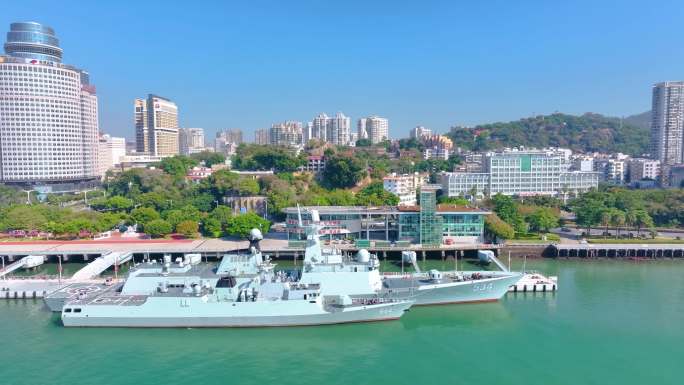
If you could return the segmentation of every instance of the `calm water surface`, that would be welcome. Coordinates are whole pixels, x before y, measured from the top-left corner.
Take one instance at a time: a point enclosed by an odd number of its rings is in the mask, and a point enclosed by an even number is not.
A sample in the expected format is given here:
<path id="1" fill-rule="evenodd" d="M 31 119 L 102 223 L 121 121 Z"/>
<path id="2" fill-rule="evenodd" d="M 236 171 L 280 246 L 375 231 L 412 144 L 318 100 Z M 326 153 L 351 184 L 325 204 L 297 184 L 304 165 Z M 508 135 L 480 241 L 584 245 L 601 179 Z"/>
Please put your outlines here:
<path id="1" fill-rule="evenodd" d="M 684 363 L 684 263 L 675 261 L 641 263 L 606 261 L 528 261 L 528 267 L 559 277 L 560 292 L 553 294 L 510 294 L 498 303 L 414 308 L 399 321 L 378 323 L 299 328 L 248 329 L 66 329 L 60 326 L 58 316 L 47 312 L 40 301 L 0 301 L 0 363 L 0 384 L 226 384 L 614 384 L 682 384 L 681 368 Z M 451 267 L 450 263 L 432 262 L 431 267 Z"/>

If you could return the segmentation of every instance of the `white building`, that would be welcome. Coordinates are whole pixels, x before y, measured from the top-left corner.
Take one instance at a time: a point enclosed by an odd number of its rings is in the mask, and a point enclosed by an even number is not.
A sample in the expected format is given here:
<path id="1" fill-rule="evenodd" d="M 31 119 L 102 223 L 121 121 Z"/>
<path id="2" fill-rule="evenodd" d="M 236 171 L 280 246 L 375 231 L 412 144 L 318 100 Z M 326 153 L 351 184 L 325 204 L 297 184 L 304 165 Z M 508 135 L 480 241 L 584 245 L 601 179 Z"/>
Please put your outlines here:
<path id="1" fill-rule="evenodd" d="M 651 151 L 654 158 L 660 160 L 663 166 L 667 166 L 682 163 L 684 162 L 684 81 L 658 83 L 653 86 L 652 95 Z"/>
<path id="2" fill-rule="evenodd" d="M 121 137 L 113 137 L 107 134 L 105 134 L 100 136 L 98 143 L 98 172 L 101 177 L 104 176 L 107 171 L 121 164 L 126 155 L 126 147 L 125 138 Z"/>
<path id="3" fill-rule="evenodd" d="M 223 154 L 227 156 L 230 156 L 234 154 L 237 146 L 243 142 L 243 138 L 242 129 L 228 129 L 217 132 L 214 144 L 215 151 Z"/>
<path id="4" fill-rule="evenodd" d="M 634 182 L 646 179 L 657 180 L 660 175 L 660 160 L 638 158 L 634 158 L 629 160 L 629 176 L 630 182 Z"/>
<path id="5" fill-rule="evenodd" d="M 376 116 L 372 116 L 360 119 L 359 120 L 357 126 L 359 139 L 369 139 L 373 145 L 375 144 L 389 139 L 389 126 L 388 119 Z"/>
<path id="6" fill-rule="evenodd" d="M 571 171 L 571 165 L 567 152 L 556 149 L 546 150 L 508 150 L 500 152 L 492 152 L 485 154 L 482 173 L 442 173 L 442 189 L 449 196 L 469 196 L 472 190 L 479 196 L 497 194 L 525 196 L 540 195 L 559 195 L 569 192 L 579 193 L 598 186 L 599 173 L 593 172 Z"/>
<path id="7" fill-rule="evenodd" d="M 392 193 L 399 197 L 399 206 L 413 206 L 417 205 L 417 192 L 420 187 L 427 182 L 427 176 L 418 173 L 398 175 L 394 173 L 383 178 L 383 189 Z"/>
<path id="8" fill-rule="evenodd" d="M 351 121 L 349 117 L 345 116 L 342 112 L 338 112 L 334 117 L 330 117 L 323 113 L 320 114 L 313 119 L 311 126 L 311 134 L 313 139 L 318 139 L 336 145 L 346 145 L 350 142 L 351 126 Z"/>
<path id="9" fill-rule="evenodd" d="M 0 56 L 0 182 L 35 185 L 54 184 L 72 185 L 76 183 L 95 180 L 98 176 L 98 102 L 94 86 L 90 85 L 88 72 L 61 63 L 62 51 L 52 28 L 36 23 L 11 23 L 5 46 L 6 56 Z"/>
<path id="10" fill-rule="evenodd" d="M 420 139 L 425 136 L 429 136 L 432 135 L 432 131 L 422 126 L 417 126 L 412 129 L 410 133 L 410 138 L 416 139 Z"/>
<path id="11" fill-rule="evenodd" d="M 585 171 L 587 172 L 594 171 L 594 161 L 593 157 L 587 156 L 580 156 L 573 159 L 573 169 L 577 170 L 578 171 Z"/>
<path id="12" fill-rule="evenodd" d="M 182 128 L 179 132 L 179 139 L 180 153 L 183 155 L 187 155 L 203 151 L 205 148 L 205 139 L 204 130 L 201 128 Z"/>
<path id="13" fill-rule="evenodd" d="M 423 152 L 423 157 L 425 160 L 432 159 L 448 160 L 450 156 L 450 150 L 449 150 L 445 148 L 426 148 Z"/>
<path id="14" fill-rule="evenodd" d="M 303 145 L 303 134 L 302 130 L 303 126 L 301 122 L 293 121 L 287 121 L 282 123 L 273 124 L 270 130 L 269 139 L 271 145 L 293 147 L 298 147 Z"/>
<path id="15" fill-rule="evenodd" d="M 258 129 L 256 130 L 255 131 L 255 144 L 262 145 L 266 145 L 270 143 L 269 132 L 269 130 L 265 129 Z"/>

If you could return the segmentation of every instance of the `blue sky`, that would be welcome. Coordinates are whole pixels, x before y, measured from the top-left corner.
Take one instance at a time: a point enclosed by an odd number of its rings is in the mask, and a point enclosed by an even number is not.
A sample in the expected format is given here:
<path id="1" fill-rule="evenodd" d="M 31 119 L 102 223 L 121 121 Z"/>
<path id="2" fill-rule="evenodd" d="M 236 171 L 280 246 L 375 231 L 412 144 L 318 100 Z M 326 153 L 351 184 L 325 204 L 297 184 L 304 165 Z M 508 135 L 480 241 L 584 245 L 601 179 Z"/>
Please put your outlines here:
<path id="1" fill-rule="evenodd" d="M 443 133 L 453 124 L 472 125 L 558 111 L 577 114 L 589 111 L 618 116 L 642 112 L 650 108 L 650 88 L 653 82 L 684 79 L 684 33 L 682 29 L 684 1 L 350 1 L 248 1 L 242 2 L 206 1 L 3 1 L 0 23 L 3 36 L 12 21 L 35 20 L 55 27 L 65 53 L 64 62 L 86 68 L 98 90 L 101 130 L 117 135 L 133 137 L 132 99 L 151 92 L 170 98 L 179 104 L 181 126 L 205 128 L 209 135 L 222 128 L 242 128 L 251 141 L 253 130 L 284 120 L 309 120 L 319 112 L 343 112 L 355 119 L 374 113 L 390 119 L 390 136 L 405 137 L 411 127 L 421 124 Z"/>

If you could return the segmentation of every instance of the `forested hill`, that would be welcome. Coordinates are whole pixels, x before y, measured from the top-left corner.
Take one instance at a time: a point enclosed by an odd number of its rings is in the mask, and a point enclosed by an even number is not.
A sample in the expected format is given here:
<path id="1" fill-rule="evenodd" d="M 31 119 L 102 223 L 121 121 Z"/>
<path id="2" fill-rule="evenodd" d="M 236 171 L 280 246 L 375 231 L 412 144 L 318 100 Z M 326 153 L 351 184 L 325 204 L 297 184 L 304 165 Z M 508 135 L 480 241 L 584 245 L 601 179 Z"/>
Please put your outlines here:
<path id="1" fill-rule="evenodd" d="M 549 115 L 532 117 L 510 122 L 501 122 L 470 127 L 453 127 L 447 135 L 453 139 L 456 146 L 463 148 L 481 151 L 509 147 L 521 146 L 538 148 L 551 146 L 569 148 L 575 151 L 590 152 L 621 152 L 632 155 L 640 155 L 648 152 L 649 136 L 648 129 L 631 124 L 618 118 L 604 116 L 599 114 L 589 113 L 579 116 L 557 113 Z"/>

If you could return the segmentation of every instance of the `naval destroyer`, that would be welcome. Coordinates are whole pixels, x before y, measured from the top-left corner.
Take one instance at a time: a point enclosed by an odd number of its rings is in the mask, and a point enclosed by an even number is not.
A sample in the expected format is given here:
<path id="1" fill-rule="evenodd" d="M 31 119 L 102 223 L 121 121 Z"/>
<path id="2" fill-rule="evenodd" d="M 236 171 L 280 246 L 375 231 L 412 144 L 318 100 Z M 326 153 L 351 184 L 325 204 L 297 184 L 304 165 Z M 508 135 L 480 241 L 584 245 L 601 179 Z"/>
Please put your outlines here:
<path id="1" fill-rule="evenodd" d="M 284 273 L 274 271 L 275 265 L 261 254 L 258 245 L 261 235 L 258 230 L 252 230 L 251 245 L 247 254 L 226 254 L 218 267 L 188 263 L 182 258 L 173 263 L 166 257 L 162 264 L 150 263 L 135 269 L 119 290 L 107 291 L 101 295 L 89 296 L 68 301 L 62 309 L 61 318 L 64 326 L 69 327 L 244 327 L 318 325 L 398 319 L 414 302 L 409 298 L 379 298 L 375 296 L 351 296 L 346 293 L 331 294 L 324 291 L 320 282 L 294 282 Z"/>

